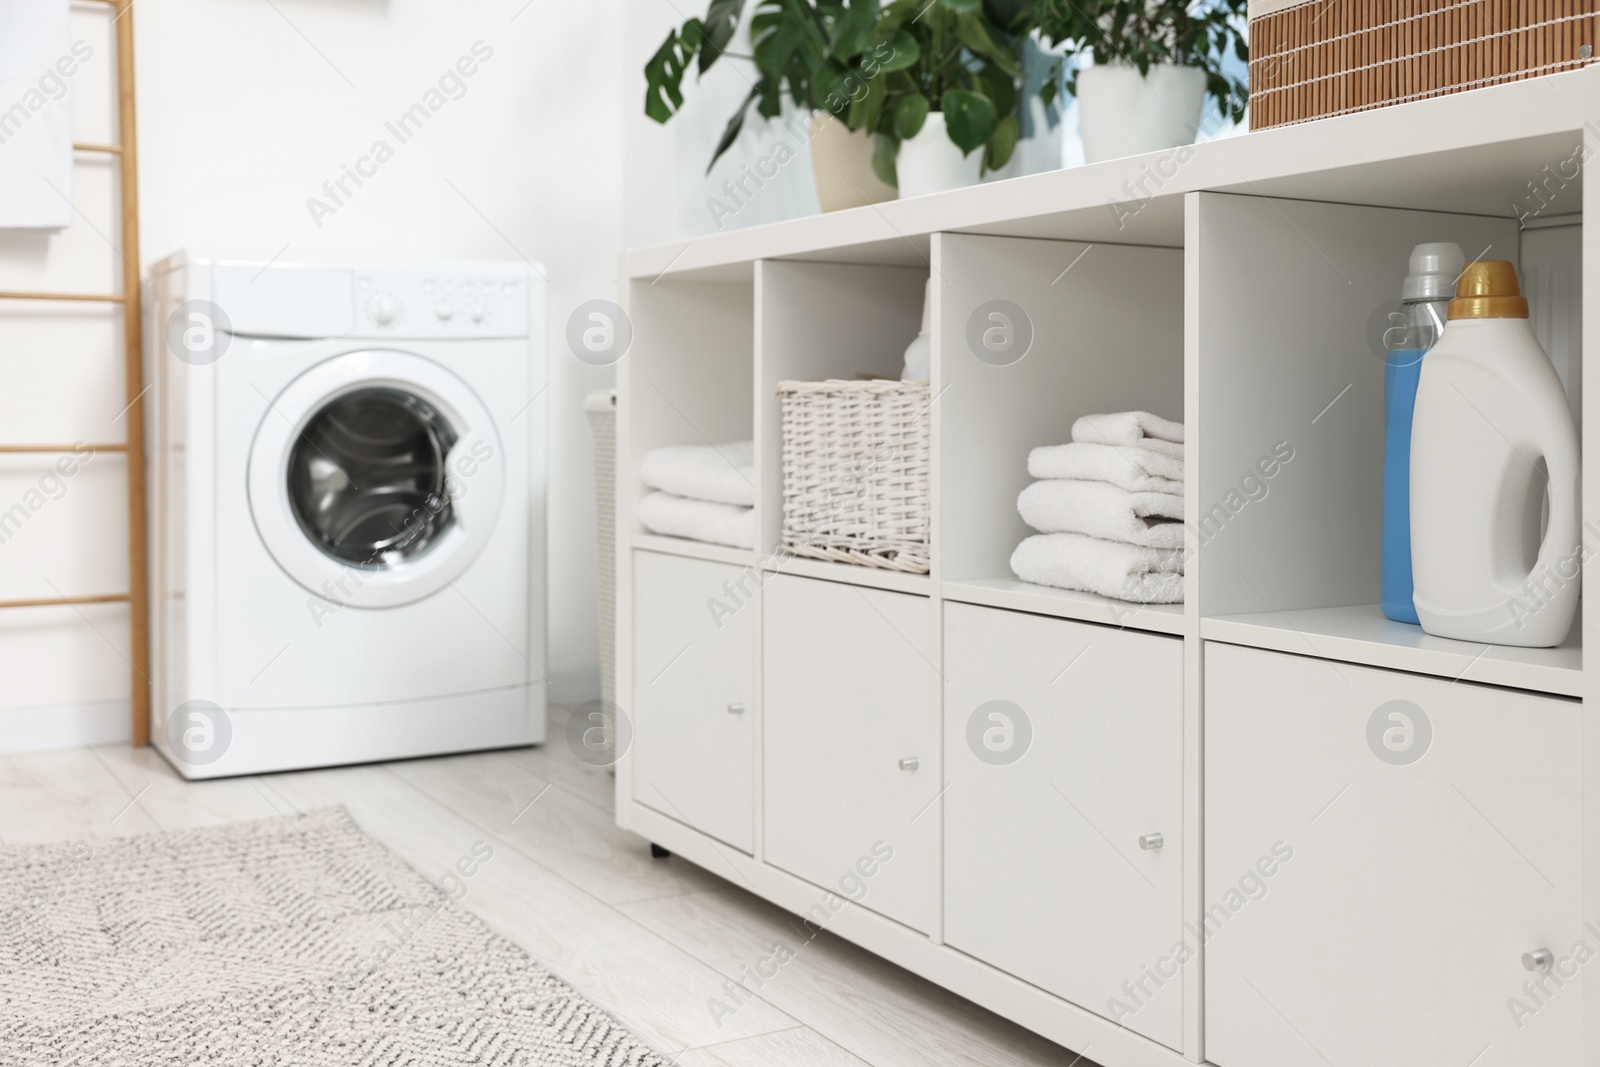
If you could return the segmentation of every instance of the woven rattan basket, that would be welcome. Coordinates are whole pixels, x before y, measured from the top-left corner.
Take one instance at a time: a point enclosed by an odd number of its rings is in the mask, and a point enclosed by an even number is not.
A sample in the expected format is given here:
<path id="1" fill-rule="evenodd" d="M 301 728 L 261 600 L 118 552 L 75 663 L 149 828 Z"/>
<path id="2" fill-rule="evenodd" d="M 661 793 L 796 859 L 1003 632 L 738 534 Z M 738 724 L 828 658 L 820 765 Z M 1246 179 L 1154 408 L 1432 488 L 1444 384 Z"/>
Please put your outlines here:
<path id="1" fill-rule="evenodd" d="M 930 552 L 929 451 L 929 382 L 828 380 L 779 382 L 782 416 L 783 517 L 782 544 L 785 551 L 799 556 L 921 574 L 928 573 Z"/>
<path id="2" fill-rule="evenodd" d="M 1594 61 L 1600 22 L 1595 0 L 1324 0 L 1296 3 L 1279 0 L 1254 0 L 1250 5 L 1250 124 L 1257 129 L 1364 110 L 1573 69 Z"/>

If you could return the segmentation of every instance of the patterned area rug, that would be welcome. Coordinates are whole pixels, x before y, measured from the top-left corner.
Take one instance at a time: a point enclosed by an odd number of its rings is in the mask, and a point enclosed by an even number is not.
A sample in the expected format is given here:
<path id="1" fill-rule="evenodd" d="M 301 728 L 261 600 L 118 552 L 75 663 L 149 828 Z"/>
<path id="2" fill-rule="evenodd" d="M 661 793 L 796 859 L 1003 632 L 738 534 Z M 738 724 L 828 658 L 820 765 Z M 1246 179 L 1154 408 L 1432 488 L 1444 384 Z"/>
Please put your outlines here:
<path id="1" fill-rule="evenodd" d="M 603 1012 L 452 900 L 467 881 L 436 888 L 360 831 L 341 809 L 327 809 L 297 817 L 122 839 L 0 849 L 0 1064 L 104 1067 L 190 1067 L 245 1064 L 320 1067 L 483 1064 L 511 1067 L 664 1067 L 665 1062 Z M 464 873 L 484 858 L 481 842 L 457 865 Z"/>

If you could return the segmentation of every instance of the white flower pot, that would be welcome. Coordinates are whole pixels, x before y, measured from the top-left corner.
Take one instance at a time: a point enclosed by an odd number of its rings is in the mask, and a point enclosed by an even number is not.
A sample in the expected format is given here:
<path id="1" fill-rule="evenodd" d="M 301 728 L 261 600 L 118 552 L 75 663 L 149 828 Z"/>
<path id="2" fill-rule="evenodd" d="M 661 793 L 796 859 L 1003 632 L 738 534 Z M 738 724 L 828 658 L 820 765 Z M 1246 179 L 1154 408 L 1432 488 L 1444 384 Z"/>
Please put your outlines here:
<path id="1" fill-rule="evenodd" d="M 922 128 L 915 137 L 901 143 L 897 164 L 899 194 L 902 199 L 979 184 L 984 150 L 981 146 L 966 157 L 948 137 L 943 112 L 929 112 Z"/>
<path id="2" fill-rule="evenodd" d="M 1205 98 L 1205 73 L 1197 68 L 1162 65 L 1152 66 L 1146 78 L 1132 65 L 1114 63 L 1086 68 L 1078 74 L 1077 95 L 1085 160 L 1091 163 L 1191 144 L 1196 140 Z"/>
<path id="3" fill-rule="evenodd" d="M 898 195 L 895 187 L 882 182 L 872 170 L 873 138 L 864 130 L 850 131 L 845 124 L 826 112 L 816 112 L 810 122 L 810 145 L 814 180 L 821 210 L 827 212 L 892 200 Z"/>

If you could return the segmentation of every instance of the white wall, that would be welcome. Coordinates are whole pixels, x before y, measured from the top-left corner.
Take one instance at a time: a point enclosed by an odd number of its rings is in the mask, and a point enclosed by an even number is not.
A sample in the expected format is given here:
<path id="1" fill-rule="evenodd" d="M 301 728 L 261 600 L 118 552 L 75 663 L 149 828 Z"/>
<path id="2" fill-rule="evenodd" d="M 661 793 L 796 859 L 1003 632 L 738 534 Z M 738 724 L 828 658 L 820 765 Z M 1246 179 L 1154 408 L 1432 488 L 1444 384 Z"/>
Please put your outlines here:
<path id="1" fill-rule="evenodd" d="M 611 371 L 584 366 L 566 350 L 564 320 L 583 300 L 613 296 L 622 229 L 622 12 L 616 3 L 487 0 L 470 5 L 422 0 L 162 0 L 136 5 L 142 243 L 145 266 L 183 246 L 356 256 L 524 258 L 543 263 L 550 280 L 550 665 L 558 699 L 598 696 L 592 447 L 581 398 L 611 383 Z M 47 609 L 21 621 L 0 618 L 0 672 L 13 683 L 0 691 L 0 748 L 104 739 L 127 715 L 126 610 Z M 0 400 L 5 440 L 120 440 L 116 331 L 101 312 L 40 318 L 13 312 L 0 317 L 0 372 L 8 383 L 38 378 L 59 384 Z M 120 458 L 96 457 L 58 505 L 54 502 L 0 550 L 0 596 L 51 595 L 45 577 L 69 592 L 103 592 L 125 586 Z M 0 235 L 0 286 L 115 288 L 116 252 L 94 233 L 117 234 L 106 166 L 79 165 L 77 199 L 86 224 L 53 237 Z M 385 135 L 384 124 L 411 106 L 480 40 L 493 53 L 426 125 L 331 215 L 315 219 L 306 202 Z M 74 83 L 77 140 L 107 140 L 114 55 L 107 35 Z M 25 492 L 43 470 L 37 461 L 0 463 L 0 511 Z M 109 20 L 87 4 L 73 17 L 90 35 Z M 64 324 L 75 330 L 69 346 L 56 345 Z"/>

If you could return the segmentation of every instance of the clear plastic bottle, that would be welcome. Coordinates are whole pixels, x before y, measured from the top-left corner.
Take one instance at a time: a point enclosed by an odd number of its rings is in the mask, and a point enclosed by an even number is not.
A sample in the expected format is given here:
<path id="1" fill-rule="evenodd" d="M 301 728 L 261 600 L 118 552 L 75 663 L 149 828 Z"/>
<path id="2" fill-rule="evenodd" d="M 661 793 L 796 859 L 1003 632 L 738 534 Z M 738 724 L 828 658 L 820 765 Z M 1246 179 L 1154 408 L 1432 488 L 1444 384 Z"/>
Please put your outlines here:
<path id="1" fill-rule="evenodd" d="M 1380 590 L 1380 605 L 1385 615 L 1394 621 L 1419 624 L 1413 596 L 1410 509 L 1410 458 L 1413 415 L 1424 356 L 1444 332 L 1448 304 L 1466 260 L 1456 243 L 1427 243 L 1414 247 L 1402 294 L 1401 321 L 1383 335 L 1387 353 L 1385 373 L 1385 437 Z"/>

